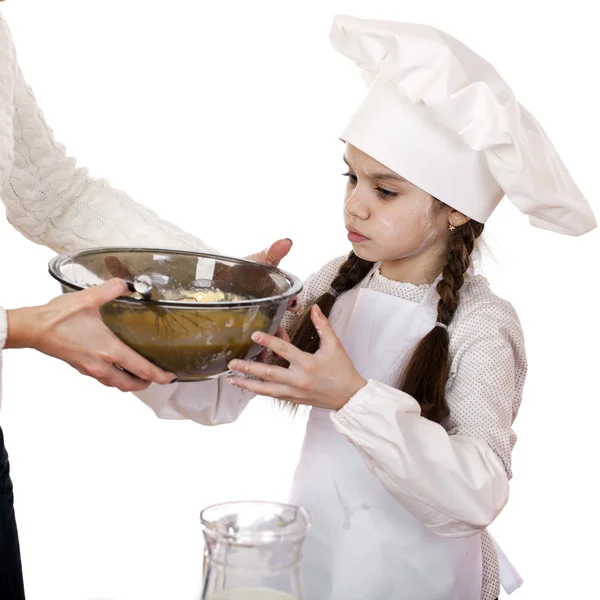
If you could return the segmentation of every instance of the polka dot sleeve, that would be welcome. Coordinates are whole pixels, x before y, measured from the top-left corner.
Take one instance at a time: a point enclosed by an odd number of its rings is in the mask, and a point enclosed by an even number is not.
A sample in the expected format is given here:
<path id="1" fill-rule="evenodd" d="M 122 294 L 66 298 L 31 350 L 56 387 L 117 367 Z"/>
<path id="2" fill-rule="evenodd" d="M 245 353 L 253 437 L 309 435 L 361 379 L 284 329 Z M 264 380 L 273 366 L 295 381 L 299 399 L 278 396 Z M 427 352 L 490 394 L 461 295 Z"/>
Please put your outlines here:
<path id="1" fill-rule="evenodd" d="M 526 372 L 526 362 L 523 334 L 518 317 L 512 306 L 507 302 L 496 297 L 476 303 L 471 300 L 459 316 L 450 333 L 451 372 L 447 387 L 447 401 L 450 408 L 450 416 L 444 425 L 449 434 L 475 438 L 486 442 L 503 462 L 509 479 L 511 475 L 511 452 L 516 440 L 512 427 L 521 399 Z"/>

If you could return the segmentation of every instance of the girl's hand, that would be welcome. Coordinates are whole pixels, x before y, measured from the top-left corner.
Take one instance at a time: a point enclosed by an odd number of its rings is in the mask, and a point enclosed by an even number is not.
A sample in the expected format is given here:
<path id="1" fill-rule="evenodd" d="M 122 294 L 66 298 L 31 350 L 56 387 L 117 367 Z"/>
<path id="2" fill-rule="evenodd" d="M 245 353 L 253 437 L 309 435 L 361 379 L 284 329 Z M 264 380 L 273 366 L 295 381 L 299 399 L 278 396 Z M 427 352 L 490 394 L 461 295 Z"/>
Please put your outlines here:
<path id="1" fill-rule="evenodd" d="M 7 311 L 8 325 L 7 348 L 18 348 L 29 347 L 64 361 L 85 375 L 91 376 L 105 385 L 118 388 L 122 391 L 140 391 L 147 388 L 152 381 L 163 385 L 174 380 L 175 376 L 161 370 L 120 341 L 103 323 L 100 312 L 102 306 L 120 296 L 128 295 L 129 291 L 125 282 L 119 279 L 113 279 L 103 284 L 78 292 L 69 293 L 55 298 L 46 305 Z"/>
<path id="2" fill-rule="evenodd" d="M 234 360 L 228 365 L 230 369 L 258 377 L 263 381 L 234 377 L 228 379 L 230 384 L 260 395 L 331 410 L 340 410 L 356 392 L 367 384 L 366 380 L 359 374 L 328 321 L 317 305 L 313 305 L 311 318 L 319 335 L 321 343 L 318 351 L 314 354 L 303 352 L 284 339 L 257 332 L 251 338 L 290 363 L 288 368 L 248 361 Z"/>
<path id="3" fill-rule="evenodd" d="M 279 326 L 276 331 L 274 335 L 278 338 L 287 342 L 291 341 L 285 329 L 281 326 Z M 256 359 L 257 362 L 266 363 L 269 353 L 269 349 L 265 347 L 261 352 Z M 274 357 L 278 357 L 275 353 Z"/>

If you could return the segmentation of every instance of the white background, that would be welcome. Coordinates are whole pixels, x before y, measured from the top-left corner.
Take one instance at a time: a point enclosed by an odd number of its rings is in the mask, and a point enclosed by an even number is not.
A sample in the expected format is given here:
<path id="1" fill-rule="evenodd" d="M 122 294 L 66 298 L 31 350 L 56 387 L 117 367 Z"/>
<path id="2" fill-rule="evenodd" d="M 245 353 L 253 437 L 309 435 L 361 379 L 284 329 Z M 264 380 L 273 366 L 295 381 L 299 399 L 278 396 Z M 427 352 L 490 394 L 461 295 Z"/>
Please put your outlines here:
<path id="1" fill-rule="evenodd" d="M 600 215 L 597 141 L 600 135 L 597 94 L 599 43 L 591 2 L 580 0 L 557 4 L 519 0 L 499 3 L 463 0 L 295 2 L 211 2 L 136 0 L 9 0 L 1 8 L 11 27 L 24 72 L 57 136 L 84 166 L 226 253 L 245 256 L 279 237 L 293 237 L 296 246 L 283 267 L 303 278 L 328 260 L 349 250 L 341 221 L 343 147 L 336 137 L 365 91 L 357 69 L 329 47 L 328 33 L 333 13 L 421 22 L 449 31 L 491 61 L 548 131 L 573 175 Z M 302 421 L 292 422 L 258 400 L 237 424 L 209 430 L 189 422 L 161 422 L 136 399 L 105 388 L 52 359 L 27 351 L 5 351 L 4 403 L 1 419 L 11 457 L 29 600 L 192 600 L 197 594 L 201 570 L 200 508 L 215 501 L 243 498 L 284 498 L 302 433 Z M 599 341 L 598 286 L 599 232 L 575 240 L 535 229 L 506 201 L 490 221 L 487 238 L 494 256 L 483 267 L 495 291 L 515 304 L 526 331 L 530 369 L 523 406 L 518 418 L 511 502 L 491 529 L 527 581 L 514 599 L 600 598 L 597 575 L 598 505 Z M 0 301 L 6 307 L 45 302 L 60 291 L 45 269 L 52 252 L 27 241 L 3 221 L 0 225 L 1 274 Z"/>

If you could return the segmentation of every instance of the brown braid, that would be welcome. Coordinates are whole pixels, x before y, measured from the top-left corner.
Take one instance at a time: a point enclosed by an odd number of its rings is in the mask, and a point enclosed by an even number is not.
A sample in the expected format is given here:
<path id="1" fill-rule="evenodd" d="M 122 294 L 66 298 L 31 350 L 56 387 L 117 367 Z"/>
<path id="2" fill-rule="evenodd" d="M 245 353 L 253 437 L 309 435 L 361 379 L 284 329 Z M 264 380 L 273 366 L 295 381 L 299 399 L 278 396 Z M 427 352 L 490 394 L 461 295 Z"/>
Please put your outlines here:
<path id="1" fill-rule="evenodd" d="M 368 274 L 374 263 L 359 258 L 355 253 L 351 252 L 346 260 L 340 267 L 337 274 L 330 286 L 338 295 L 358 285 Z M 311 304 L 304 309 L 289 333 L 291 343 L 303 351 L 314 354 L 319 348 L 319 338 L 310 316 Z M 328 291 L 315 300 L 313 304 L 317 304 L 325 316 L 329 317 L 336 298 Z"/>
<path id="2" fill-rule="evenodd" d="M 414 352 L 405 370 L 401 389 L 416 399 L 421 404 L 423 416 L 435 422 L 440 422 L 448 416 L 449 411 L 445 398 L 445 388 L 449 373 L 449 333 L 444 327 L 434 327 L 420 342 Z M 437 287 L 439 296 L 437 320 L 447 326 L 451 322 L 459 303 L 459 291 L 464 283 L 465 275 L 471 263 L 471 254 L 474 248 L 475 240 L 483 234 L 484 225 L 470 219 L 468 222 L 454 230 L 450 235 L 447 262 L 442 272 L 443 276 Z"/>
<path id="3" fill-rule="evenodd" d="M 318 350 L 320 341 L 310 315 L 312 306 L 316 303 L 327 318 L 337 298 L 328 291 L 320 296 L 312 303 L 306 306 L 288 333 L 291 343 L 303 351 L 314 354 Z M 359 258 L 355 253 L 351 252 L 346 260 L 340 267 L 336 276 L 332 282 L 331 287 L 338 295 L 356 286 L 367 276 L 374 263 Z M 279 401 L 283 408 L 288 409 L 293 413 L 297 411 L 298 405 L 292 402 Z M 287 368 L 290 364 L 282 358 L 274 358 L 273 363 Z"/>

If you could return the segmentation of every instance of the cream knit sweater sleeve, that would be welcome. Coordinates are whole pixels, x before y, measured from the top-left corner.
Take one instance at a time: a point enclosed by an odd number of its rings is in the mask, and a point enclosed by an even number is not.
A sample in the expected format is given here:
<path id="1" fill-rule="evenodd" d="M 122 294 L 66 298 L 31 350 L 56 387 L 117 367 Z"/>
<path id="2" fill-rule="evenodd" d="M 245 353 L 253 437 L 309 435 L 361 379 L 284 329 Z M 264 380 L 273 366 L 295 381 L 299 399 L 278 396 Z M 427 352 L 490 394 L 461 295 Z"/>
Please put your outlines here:
<path id="1" fill-rule="evenodd" d="M 104 180 L 91 178 L 85 168 L 78 167 L 75 160 L 66 155 L 65 148 L 56 141 L 37 104 L 32 91 L 26 83 L 20 70 L 7 26 L 0 15 L 0 134 L 3 147 L 0 152 L 0 192 L 10 223 L 31 241 L 48 246 L 58 253 L 97 246 L 117 246 L 162 247 L 210 252 L 215 252 L 200 240 L 161 218 L 150 210 L 135 202 L 123 192 L 113 188 Z"/>

